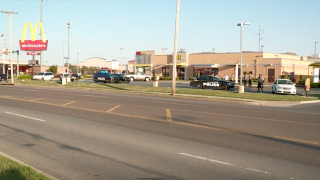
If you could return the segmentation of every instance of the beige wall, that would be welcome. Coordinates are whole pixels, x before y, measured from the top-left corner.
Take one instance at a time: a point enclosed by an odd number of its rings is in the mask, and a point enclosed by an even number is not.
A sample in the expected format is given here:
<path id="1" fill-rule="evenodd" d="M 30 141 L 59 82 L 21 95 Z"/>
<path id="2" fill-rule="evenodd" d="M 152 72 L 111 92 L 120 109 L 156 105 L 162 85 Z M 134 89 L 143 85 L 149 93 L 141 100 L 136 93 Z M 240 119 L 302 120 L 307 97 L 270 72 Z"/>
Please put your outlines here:
<path id="1" fill-rule="evenodd" d="M 268 69 L 274 69 L 275 73 L 275 78 L 279 78 L 282 74 L 289 74 L 294 71 L 295 75 L 313 75 L 313 69 L 308 67 L 311 62 L 307 62 L 307 58 L 292 54 L 271 53 L 263 52 L 242 52 L 242 71 L 252 72 L 254 77 L 258 77 L 259 74 L 263 74 L 264 78 L 268 76 Z M 196 53 L 187 55 L 188 60 L 187 67 L 187 76 L 190 77 L 195 76 L 195 67 L 204 66 L 206 67 L 215 66 L 214 68 L 218 68 L 218 76 L 223 77 L 226 73 L 229 77 L 233 73 L 235 74 L 236 67 L 236 63 L 240 62 L 240 53 Z M 172 76 L 172 66 L 168 66 L 172 61 L 172 55 L 170 54 L 162 55 L 164 54 L 158 55 L 153 52 L 155 51 L 147 51 L 152 54 L 152 62 L 156 75 L 162 76 L 162 67 L 169 67 L 169 76 Z M 240 70 L 240 64 L 239 67 Z"/>

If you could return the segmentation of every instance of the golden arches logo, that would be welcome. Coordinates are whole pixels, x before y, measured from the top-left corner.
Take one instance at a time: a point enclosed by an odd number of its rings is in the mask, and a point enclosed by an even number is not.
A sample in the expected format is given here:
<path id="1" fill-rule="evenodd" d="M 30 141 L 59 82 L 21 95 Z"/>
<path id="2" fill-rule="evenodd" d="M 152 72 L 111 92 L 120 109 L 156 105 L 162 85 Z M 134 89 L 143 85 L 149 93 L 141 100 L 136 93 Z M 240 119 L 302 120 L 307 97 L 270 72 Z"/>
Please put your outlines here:
<path id="1" fill-rule="evenodd" d="M 45 33 L 44 30 L 43 25 L 39 22 L 36 23 L 34 29 L 31 24 L 32 23 L 27 22 L 24 26 L 21 39 L 21 43 L 24 43 L 26 30 L 27 26 L 28 25 L 29 25 L 31 33 L 31 41 L 35 41 L 36 37 L 36 35 L 37 27 L 40 26 L 41 34 L 42 42 L 45 43 L 46 41 Z"/>

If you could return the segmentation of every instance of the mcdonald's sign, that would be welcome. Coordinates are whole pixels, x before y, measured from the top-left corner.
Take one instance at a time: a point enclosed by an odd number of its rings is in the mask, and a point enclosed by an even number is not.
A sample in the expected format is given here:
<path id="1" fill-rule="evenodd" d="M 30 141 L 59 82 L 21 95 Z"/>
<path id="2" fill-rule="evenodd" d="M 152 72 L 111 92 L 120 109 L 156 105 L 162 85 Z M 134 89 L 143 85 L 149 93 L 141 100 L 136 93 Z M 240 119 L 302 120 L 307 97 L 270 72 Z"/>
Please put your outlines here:
<path id="1" fill-rule="evenodd" d="M 178 55 L 177 56 L 177 60 L 182 60 L 182 55 L 180 54 Z"/>
<path id="2" fill-rule="evenodd" d="M 19 40 L 20 46 L 20 50 L 27 51 L 42 51 L 47 50 L 48 40 L 46 40 L 44 29 L 41 23 L 39 22 L 37 22 L 34 28 L 32 26 L 28 21 L 24 26 L 22 34 L 21 40 Z M 25 40 L 25 35 L 26 31 L 28 24 L 31 32 L 31 40 Z M 40 26 L 41 34 L 41 39 L 43 40 L 34 40 L 36 39 L 36 35 L 37 27 Z"/>

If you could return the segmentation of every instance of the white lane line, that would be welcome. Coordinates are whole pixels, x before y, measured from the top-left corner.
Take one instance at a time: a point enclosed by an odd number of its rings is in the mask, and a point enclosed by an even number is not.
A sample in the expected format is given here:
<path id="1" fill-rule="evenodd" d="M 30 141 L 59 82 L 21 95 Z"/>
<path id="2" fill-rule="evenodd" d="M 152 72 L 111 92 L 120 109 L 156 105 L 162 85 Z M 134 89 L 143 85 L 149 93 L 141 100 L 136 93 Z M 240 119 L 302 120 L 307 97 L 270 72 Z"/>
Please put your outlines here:
<path id="1" fill-rule="evenodd" d="M 45 120 L 40 119 L 27 116 L 22 115 L 9 112 L 5 111 L 5 113 L 14 115 L 26 118 L 35 120 L 44 122 Z"/>
<path id="2" fill-rule="evenodd" d="M 206 106 L 196 105 L 187 104 L 177 103 L 171 103 L 159 101 L 153 101 L 156 103 L 170 104 L 175 104 L 185 106 L 193 106 L 200 107 L 204 107 Z"/>
<path id="3" fill-rule="evenodd" d="M 104 96 L 99 96 L 91 95 L 77 94 L 76 95 L 82 96 L 95 97 L 104 98 L 108 98 Z"/>
<path id="4" fill-rule="evenodd" d="M 184 153 L 180 153 L 178 154 L 183 155 L 191 157 L 200 159 L 209 161 L 221 164 L 231 166 L 235 166 L 230 163 L 225 162 L 217 160 L 205 158 L 205 157 L 196 156 L 189 154 Z"/>
<path id="5" fill-rule="evenodd" d="M 238 168 L 244 169 L 255 172 L 259 173 L 268 174 L 266 175 L 271 175 L 272 173 L 253 168 L 246 168 L 238 166 L 235 165 L 230 163 L 217 160 L 211 159 L 210 159 L 203 157 L 193 155 L 185 153 L 180 153 L 178 154 L 183 155 L 195 158 L 204 160 L 217 163 L 220 164 L 231 166 Z M 281 177 L 280 175 L 274 174 L 272 174 L 278 176 L 276 177 Z M 293 177 L 290 179 L 294 179 Z"/>
<path id="6" fill-rule="evenodd" d="M 245 168 L 248 170 L 261 173 L 268 174 L 270 175 L 271 173 L 260 170 L 252 168 Z"/>

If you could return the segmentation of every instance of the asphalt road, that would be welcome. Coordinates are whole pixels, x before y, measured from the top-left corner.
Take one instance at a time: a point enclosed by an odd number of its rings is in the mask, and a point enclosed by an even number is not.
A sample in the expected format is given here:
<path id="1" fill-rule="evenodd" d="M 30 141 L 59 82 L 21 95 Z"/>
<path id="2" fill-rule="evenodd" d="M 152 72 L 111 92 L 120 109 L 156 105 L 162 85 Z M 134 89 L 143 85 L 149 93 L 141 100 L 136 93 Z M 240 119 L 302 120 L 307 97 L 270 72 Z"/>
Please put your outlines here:
<path id="1" fill-rule="evenodd" d="M 33 166 L 42 171 L 59 179 L 148 179 L 152 180 L 173 179 L 284 179 L 319 179 L 320 175 L 320 104 L 308 104 L 286 107 L 271 107 L 216 101 L 211 101 L 191 99 L 178 99 L 166 96 L 155 97 L 130 94 L 47 88 L 38 88 L 22 86 L 0 86 L 0 151 Z"/>

